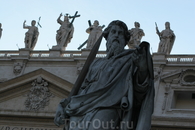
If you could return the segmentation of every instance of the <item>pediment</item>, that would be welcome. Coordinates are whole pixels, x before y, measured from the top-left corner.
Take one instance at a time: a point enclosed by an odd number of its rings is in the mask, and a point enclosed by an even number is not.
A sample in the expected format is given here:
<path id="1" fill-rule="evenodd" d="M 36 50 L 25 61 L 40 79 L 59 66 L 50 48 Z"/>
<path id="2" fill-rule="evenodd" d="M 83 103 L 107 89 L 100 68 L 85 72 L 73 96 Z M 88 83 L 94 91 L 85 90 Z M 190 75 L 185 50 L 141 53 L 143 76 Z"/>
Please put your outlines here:
<path id="1" fill-rule="evenodd" d="M 163 74 L 161 77 L 161 81 L 165 82 L 166 83 L 177 83 L 175 84 L 180 83 L 182 85 L 193 85 L 194 87 L 195 83 L 195 79 L 194 81 L 195 74 L 195 70 L 193 69 L 179 69 L 177 70 Z"/>
<path id="2" fill-rule="evenodd" d="M 73 84 L 43 69 L 38 69 L 38 70 L 28 73 L 10 80 L 0 83 L 0 115 L 11 115 L 11 116 L 15 115 L 24 116 L 53 117 L 55 113 L 57 106 L 61 100 L 62 99 L 67 97 L 72 88 Z M 41 77 L 41 78 L 40 82 L 38 79 Z M 37 97 L 35 96 L 38 95 Z"/>
<path id="3" fill-rule="evenodd" d="M 165 73 L 161 76 L 161 80 L 164 82 L 168 83 L 175 82 L 175 83 L 179 81 L 180 76 L 183 71 L 182 69 L 179 69 L 177 70 Z"/>

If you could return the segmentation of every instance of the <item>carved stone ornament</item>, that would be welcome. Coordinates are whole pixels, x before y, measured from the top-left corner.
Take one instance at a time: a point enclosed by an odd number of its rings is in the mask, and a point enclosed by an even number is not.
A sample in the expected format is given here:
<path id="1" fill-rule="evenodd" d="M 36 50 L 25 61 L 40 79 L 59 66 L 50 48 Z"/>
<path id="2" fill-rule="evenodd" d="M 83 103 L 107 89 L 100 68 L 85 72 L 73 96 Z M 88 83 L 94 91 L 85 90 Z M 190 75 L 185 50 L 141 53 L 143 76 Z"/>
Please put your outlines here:
<path id="1" fill-rule="evenodd" d="M 77 74 L 81 74 L 80 73 L 84 65 L 84 63 L 80 63 L 80 61 L 77 65 Z"/>
<path id="2" fill-rule="evenodd" d="M 16 62 L 15 64 L 14 62 L 13 73 L 16 75 L 20 74 L 23 68 L 23 64 L 18 62 Z"/>
<path id="3" fill-rule="evenodd" d="M 160 77 L 161 71 L 162 73 L 162 68 L 154 68 L 154 76 L 155 80 Z"/>
<path id="4" fill-rule="evenodd" d="M 195 84 L 195 70 L 191 69 L 189 69 L 187 70 L 182 72 L 181 77 L 181 81 L 180 79 L 181 83 L 180 81 L 181 85 L 185 85 L 194 86 Z"/>
<path id="5" fill-rule="evenodd" d="M 24 104 L 25 104 L 27 110 L 36 111 L 38 111 L 40 109 L 44 109 L 49 103 L 51 96 L 52 98 L 52 94 L 49 90 L 47 86 L 48 86 L 48 82 L 45 81 L 41 78 L 43 77 L 38 77 L 33 83 L 32 81 L 32 86 L 29 93 L 25 96 L 27 96 L 27 98 Z"/>

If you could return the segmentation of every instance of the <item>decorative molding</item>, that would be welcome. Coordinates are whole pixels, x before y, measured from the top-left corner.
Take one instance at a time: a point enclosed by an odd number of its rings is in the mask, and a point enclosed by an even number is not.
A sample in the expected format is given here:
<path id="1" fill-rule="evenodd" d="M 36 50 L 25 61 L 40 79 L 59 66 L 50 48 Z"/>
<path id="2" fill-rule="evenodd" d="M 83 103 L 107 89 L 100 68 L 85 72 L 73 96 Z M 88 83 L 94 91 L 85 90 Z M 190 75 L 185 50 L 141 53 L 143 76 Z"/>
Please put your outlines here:
<path id="1" fill-rule="evenodd" d="M 77 74 L 81 74 L 80 73 L 84 65 L 84 63 L 78 62 L 77 65 Z"/>
<path id="2" fill-rule="evenodd" d="M 181 74 L 183 70 L 181 69 L 180 69 L 170 72 L 165 73 L 161 75 L 161 81 L 163 81 L 165 83 L 179 83 L 179 79 Z"/>
<path id="3" fill-rule="evenodd" d="M 0 83 L 7 81 L 7 78 L 0 78 Z"/>
<path id="4" fill-rule="evenodd" d="M 52 93 L 49 91 L 48 86 L 48 82 L 42 79 L 43 78 L 39 76 L 36 80 L 35 79 L 33 83 L 32 81 L 32 86 L 29 93 L 25 96 L 27 96 L 27 98 L 24 104 L 25 104 L 26 109 L 32 111 L 37 111 L 41 109 L 44 109 L 45 107 L 45 106 L 49 105 L 50 98 L 53 97 Z"/>
<path id="5" fill-rule="evenodd" d="M 19 75 L 21 73 L 24 66 L 24 63 L 19 62 L 15 62 L 13 66 L 13 72 L 15 75 Z"/>
<path id="6" fill-rule="evenodd" d="M 161 78 L 162 69 L 163 68 L 154 68 L 154 76 L 155 82 L 160 76 Z"/>
<path id="7" fill-rule="evenodd" d="M 188 69 L 184 71 L 183 71 L 181 75 L 180 82 L 181 85 L 192 86 L 194 86 L 195 84 L 195 80 L 194 78 L 194 82 L 186 82 L 185 79 L 186 76 L 194 76 L 195 78 L 195 70 L 193 69 Z"/>
<path id="8" fill-rule="evenodd" d="M 167 127 L 152 127 L 151 130 L 192 130 L 194 129 L 190 129 L 186 128 L 187 129 L 183 128 L 176 128 L 178 127 L 173 128 L 169 127 L 171 128 Z"/>
<path id="9" fill-rule="evenodd" d="M 164 99 L 162 107 L 162 110 L 165 110 L 167 102 L 167 98 L 169 93 L 170 87 L 170 83 L 166 83 L 165 88 Z"/>

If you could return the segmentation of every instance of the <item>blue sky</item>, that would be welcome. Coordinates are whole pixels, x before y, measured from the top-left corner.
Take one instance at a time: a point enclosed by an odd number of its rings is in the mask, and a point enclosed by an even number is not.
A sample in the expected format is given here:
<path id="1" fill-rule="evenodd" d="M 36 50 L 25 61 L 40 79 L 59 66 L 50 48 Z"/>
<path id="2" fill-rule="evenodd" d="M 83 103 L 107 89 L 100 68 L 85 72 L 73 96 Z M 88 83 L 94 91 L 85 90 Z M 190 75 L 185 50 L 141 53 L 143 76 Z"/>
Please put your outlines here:
<path id="1" fill-rule="evenodd" d="M 88 38 L 88 34 L 84 31 L 88 28 L 88 19 L 93 23 L 94 20 L 98 20 L 100 24 L 107 26 L 111 21 L 116 20 L 120 20 L 126 23 L 129 29 L 134 28 L 134 22 L 136 21 L 140 23 L 141 27 L 144 31 L 145 35 L 142 39 L 142 41 L 148 41 L 151 45 L 151 52 L 156 52 L 158 48 L 159 41 L 159 37 L 156 33 L 155 26 L 155 22 L 157 22 L 160 31 L 166 27 L 164 25 L 166 21 L 169 21 L 171 25 L 171 29 L 175 32 L 176 38 L 171 54 L 195 54 L 195 43 L 193 38 L 195 37 L 195 0 L 126 0 L 30 0 L 0 0 L 0 23 L 2 23 L 3 32 L 0 41 L 0 50 L 18 50 L 17 44 L 20 48 L 24 48 L 24 37 L 27 30 L 22 27 L 24 20 L 26 20 L 26 24 L 30 25 L 32 20 L 37 20 L 41 15 L 41 19 L 40 23 L 43 27 L 39 29 L 40 34 L 36 45 L 35 50 L 48 50 L 48 45 L 50 49 L 54 45 L 56 45 L 55 37 L 56 33 L 60 26 L 56 21 L 60 14 L 60 13 L 74 15 L 77 10 L 81 16 L 75 19 L 74 24 L 75 29 L 72 41 L 68 45 L 67 50 L 77 50 L 78 46 L 84 42 Z M 105 40 L 101 45 L 100 50 L 105 50 Z"/>

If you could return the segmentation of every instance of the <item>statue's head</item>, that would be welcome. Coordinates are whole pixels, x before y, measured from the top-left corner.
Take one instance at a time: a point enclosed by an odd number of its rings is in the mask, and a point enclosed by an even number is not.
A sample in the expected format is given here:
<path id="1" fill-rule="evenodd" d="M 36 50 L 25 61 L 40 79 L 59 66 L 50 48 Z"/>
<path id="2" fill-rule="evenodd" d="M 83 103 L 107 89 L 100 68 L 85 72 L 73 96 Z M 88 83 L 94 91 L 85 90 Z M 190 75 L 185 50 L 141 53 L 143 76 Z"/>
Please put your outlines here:
<path id="1" fill-rule="evenodd" d="M 0 29 L 2 25 L 0 22 Z"/>
<path id="2" fill-rule="evenodd" d="M 140 27 L 140 23 L 138 22 L 134 22 L 135 27 L 139 27 L 138 28 Z"/>
<path id="3" fill-rule="evenodd" d="M 165 23 L 165 28 L 168 29 L 170 29 L 170 23 L 168 22 Z"/>
<path id="4" fill-rule="evenodd" d="M 108 40 L 109 34 L 112 34 L 112 29 L 118 26 L 118 30 L 119 29 L 119 27 L 122 32 L 122 34 L 126 43 L 127 44 L 130 38 L 130 34 L 127 27 L 125 23 L 119 20 L 115 20 L 114 22 L 113 20 L 103 32 L 103 35 L 106 40 Z"/>
<path id="5" fill-rule="evenodd" d="M 34 26 L 35 26 L 36 22 L 35 20 L 32 20 L 31 25 Z"/>
<path id="6" fill-rule="evenodd" d="M 123 51 L 130 38 L 130 33 L 129 35 L 128 29 L 125 23 L 121 21 L 117 20 L 113 21 L 112 21 L 104 31 L 103 34 L 104 37 L 107 41 L 106 45 L 108 53 L 108 57 L 110 57 L 114 55 L 116 55 Z"/>
<path id="7" fill-rule="evenodd" d="M 99 25 L 99 21 L 97 20 L 95 20 L 93 24 L 94 26 L 98 26 Z"/>
<path id="8" fill-rule="evenodd" d="M 69 18 L 67 13 L 64 17 L 64 21 L 69 21 Z"/>

